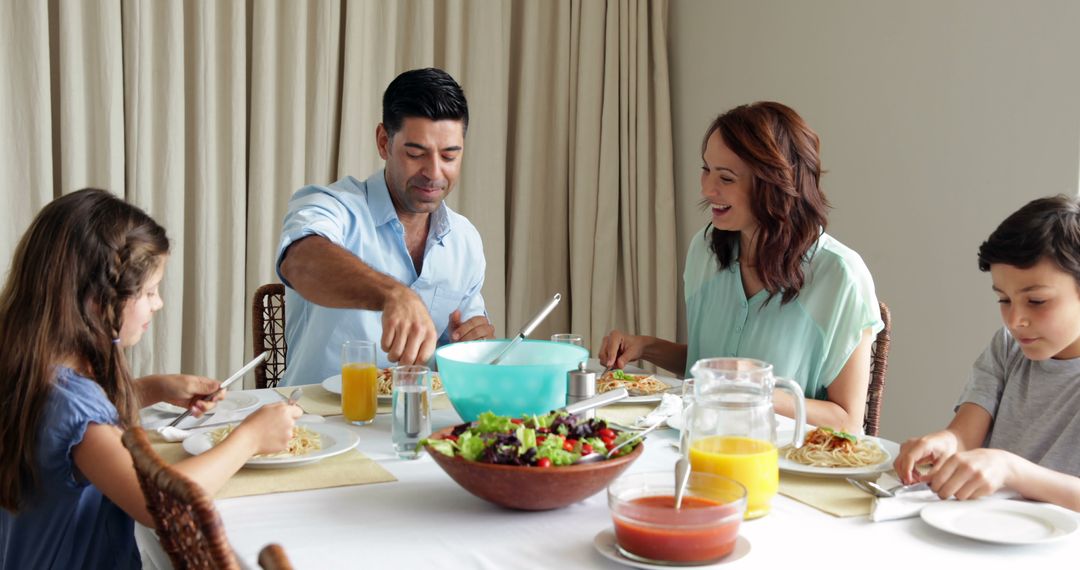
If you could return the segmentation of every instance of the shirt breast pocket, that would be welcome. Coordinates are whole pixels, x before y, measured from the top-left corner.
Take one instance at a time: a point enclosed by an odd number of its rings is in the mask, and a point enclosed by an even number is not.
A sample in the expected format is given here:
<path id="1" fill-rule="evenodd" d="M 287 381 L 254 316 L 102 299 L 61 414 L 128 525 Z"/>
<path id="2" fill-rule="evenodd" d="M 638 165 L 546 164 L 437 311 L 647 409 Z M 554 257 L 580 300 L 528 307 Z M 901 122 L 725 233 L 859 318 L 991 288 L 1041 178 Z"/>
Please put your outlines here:
<path id="1" fill-rule="evenodd" d="M 447 332 L 447 328 L 449 324 L 450 314 L 461 306 L 463 300 L 465 295 L 464 291 L 441 286 L 436 288 L 433 294 L 430 309 L 431 316 L 437 332 L 440 337 Z"/>

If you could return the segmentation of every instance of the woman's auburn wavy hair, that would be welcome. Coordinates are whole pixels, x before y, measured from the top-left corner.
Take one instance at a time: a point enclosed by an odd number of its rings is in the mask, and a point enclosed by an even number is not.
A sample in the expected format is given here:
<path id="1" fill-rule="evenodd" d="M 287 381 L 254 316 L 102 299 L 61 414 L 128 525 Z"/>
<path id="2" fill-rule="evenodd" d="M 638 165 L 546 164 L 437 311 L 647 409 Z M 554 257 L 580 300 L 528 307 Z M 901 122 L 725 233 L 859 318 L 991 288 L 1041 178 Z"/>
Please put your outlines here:
<path id="1" fill-rule="evenodd" d="M 122 427 L 137 423 L 138 402 L 132 378 L 118 340 L 125 303 L 137 296 L 170 249 L 165 230 L 138 208 L 103 190 L 85 189 L 59 197 L 41 210 L 17 245 L 0 299 L 0 380 L 0 507 L 18 513 L 37 487 L 36 452 L 48 398 L 56 382 L 56 367 L 66 361 L 79 362 L 116 407 Z"/>
<path id="2" fill-rule="evenodd" d="M 712 134 L 718 131 L 725 145 L 747 164 L 753 177 L 750 198 L 751 210 L 758 225 L 753 254 L 757 273 L 769 295 L 767 302 L 779 293 L 783 305 L 795 299 L 805 284 L 806 277 L 803 266 L 811 249 L 826 228 L 829 204 L 819 185 L 822 172 L 819 156 L 820 144 L 818 136 L 793 109 L 777 102 L 757 102 L 734 108 L 716 118 L 707 130 L 702 143 L 702 156 Z M 710 225 L 704 231 L 721 269 L 728 268 L 735 260 L 741 232 L 717 230 Z"/>

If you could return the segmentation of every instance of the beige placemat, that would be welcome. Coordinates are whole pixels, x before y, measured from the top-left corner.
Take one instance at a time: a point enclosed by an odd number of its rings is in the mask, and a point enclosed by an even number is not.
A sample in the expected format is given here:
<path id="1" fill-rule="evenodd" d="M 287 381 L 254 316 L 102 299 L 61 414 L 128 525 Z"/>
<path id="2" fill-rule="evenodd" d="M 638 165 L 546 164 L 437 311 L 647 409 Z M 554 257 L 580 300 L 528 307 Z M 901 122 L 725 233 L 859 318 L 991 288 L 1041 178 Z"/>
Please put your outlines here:
<path id="1" fill-rule="evenodd" d="M 303 386 L 305 392 L 297 404 L 307 413 L 327 417 L 342 414 L 340 395 L 328 391 L 317 384 Z M 451 403 L 445 394 L 441 394 L 432 398 L 432 409 L 436 410 L 447 409 L 451 407 Z M 384 400 L 380 400 L 377 409 L 377 414 L 386 414 L 392 411 L 390 403 Z M 280 387 L 274 389 L 280 394 L 287 397 L 295 387 Z"/>
<path id="2" fill-rule="evenodd" d="M 811 477 L 786 473 L 782 473 L 780 478 L 779 493 L 829 514 L 839 517 L 865 516 L 870 514 L 873 499 L 871 495 L 857 489 L 842 478 Z"/>
<path id="3" fill-rule="evenodd" d="M 633 426 L 639 418 L 647 415 L 656 408 L 656 404 L 616 404 L 603 407 L 597 410 L 596 415 L 598 418 L 605 419 L 627 425 Z"/>
<path id="4" fill-rule="evenodd" d="M 308 465 L 279 469 L 242 469 L 232 476 L 214 498 L 216 499 L 365 484 L 392 482 L 398 480 L 377 463 L 355 449 L 348 452 Z M 162 442 L 154 433 L 151 437 L 155 451 L 169 464 L 174 464 L 190 456 L 179 443 Z"/>

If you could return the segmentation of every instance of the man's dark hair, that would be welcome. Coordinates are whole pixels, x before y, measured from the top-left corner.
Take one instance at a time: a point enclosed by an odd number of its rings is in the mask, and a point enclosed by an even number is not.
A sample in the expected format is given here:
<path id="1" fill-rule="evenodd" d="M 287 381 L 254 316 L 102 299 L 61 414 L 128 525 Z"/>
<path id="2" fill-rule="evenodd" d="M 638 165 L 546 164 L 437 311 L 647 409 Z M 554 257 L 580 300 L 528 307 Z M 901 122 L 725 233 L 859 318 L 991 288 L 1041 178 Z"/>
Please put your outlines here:
<path id="1" fill-rule="evenodd" d="M 406 71 L 397 76 L 389 85 L 384 93 L 382 122 L 389 136 L 393 137 L 400 129 L 405 118 L 414 117 L 426 118 L 434 121 L 441 120 L 460 120 L 463 124 L 463 131 L 467 131 L 468 123 L 468 110 L 466 98 L 460 85 L 446 72 L 437 68 L 425 68 Z"/>
<path id="2" fill-rule="evenodd" d="M 1063 195 L 1033 200 L 1006 218 L 980 247 L 978 253 L 979 269 L 984 272 L 989 271 L 991 265 L 1001 263 L 1024 269 L 1034 266 L 1043 258 L 1049 259 L 1062 270 L 1071 274 L 1080 285 L 1080 198 Z"/>

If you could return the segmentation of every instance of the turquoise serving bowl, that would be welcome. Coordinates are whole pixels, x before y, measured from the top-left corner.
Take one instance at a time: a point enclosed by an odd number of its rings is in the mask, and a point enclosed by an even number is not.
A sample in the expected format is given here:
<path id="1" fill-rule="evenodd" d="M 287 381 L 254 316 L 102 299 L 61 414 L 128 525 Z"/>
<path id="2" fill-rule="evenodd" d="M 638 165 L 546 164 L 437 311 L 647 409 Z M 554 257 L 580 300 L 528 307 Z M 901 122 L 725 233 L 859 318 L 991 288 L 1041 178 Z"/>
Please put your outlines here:
<path id="1" fill-rule="evenodd" d="M 435 355 L 439 373 L 451 403 L 464 421 L 475 421 L 482 412 L 490 411 L 498 415 L 517 416 L 528 414 L 542 414 L 566 405 L 567 372 L 577 368 L 589 355 L 587 350 L 576 345 L 538 340 L 523 340 L 496 366 L 487 363 L 511 341 L 503 339 L 465 342 L 446 345 L 436 350 Z"/>

